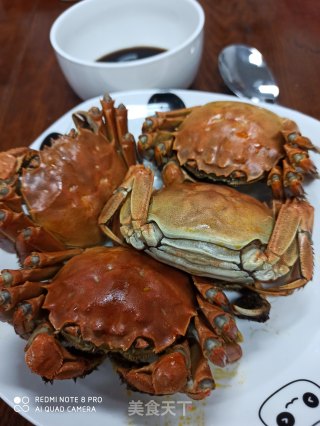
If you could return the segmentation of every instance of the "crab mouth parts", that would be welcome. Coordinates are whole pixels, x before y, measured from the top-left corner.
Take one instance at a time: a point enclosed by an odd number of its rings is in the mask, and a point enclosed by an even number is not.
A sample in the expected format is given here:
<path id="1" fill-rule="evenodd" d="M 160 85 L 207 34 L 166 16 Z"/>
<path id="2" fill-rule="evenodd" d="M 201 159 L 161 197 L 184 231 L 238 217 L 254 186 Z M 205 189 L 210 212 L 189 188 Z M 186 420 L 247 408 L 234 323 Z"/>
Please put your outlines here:
<path id="1" fill-rule="evenodd" d="M 228 176 L 222 174 L 218 175 L 214 173 L 207 173 L 198 169 L 199 168 L 192 166 L 187 162 L 182 166 L 197 179 L 206 182 L 217 182 L 215 181 L 226 183 L 233 186 L 243 185 L 248 183 L 248 177 L 246 173 L 240 170 L 235 171 Z M 256 179 L 250 180 L 250 183 L 254 183 L 254 182 L 259 180 L 263 177 L 259 175 Z"/>
<path id="2" fill-rule="evenodd" d="M 108 355 L 112 357 L 116 356 L 130 363 L 145 363 L 147 364 L 157 359 L 153 342 L 149 341 L 147 343 L 147 339 L 143 338 L 144 343 L 146 343 L 146 347 L 140 348 L 135 347 L 138 340 L 142 338 L 137 338 L 127 351 L 120 348 L 113 349 L 106 344 L 98 346 L 88 340 L 84 340 L 81 336 L 80 328 L 75 324 L 70 324 L 65 326 L 60 332 L 68 349 L 74 348 L 80 351 L 100 355 Z"/>
<path id="3" fill-rule="evenodd" d="M 110 351 L 108 354 L 111 360 L 117 364 L 123 366 L 130 367 L 134 366 L 138 364 L 139 366 L 148 365 L 154 362 L 160 358 L 151 350 L 141 350 L 137 351 L 131 348 L 127 351 L 119 350 Z"/>

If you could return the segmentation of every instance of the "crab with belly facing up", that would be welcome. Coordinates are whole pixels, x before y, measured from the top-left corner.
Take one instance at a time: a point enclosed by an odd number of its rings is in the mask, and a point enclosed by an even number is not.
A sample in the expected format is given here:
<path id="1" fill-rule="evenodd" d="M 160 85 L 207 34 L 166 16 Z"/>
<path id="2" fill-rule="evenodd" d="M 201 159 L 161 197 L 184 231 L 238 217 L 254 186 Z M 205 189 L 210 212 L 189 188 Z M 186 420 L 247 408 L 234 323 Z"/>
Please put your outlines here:
<path id="1" fill-rule="evenodd" d="M 72 115 L 78 131 L 73 130 L 67 135 L 62 135 L 50 145 L 39 151 L 28 148 L 17 148 L 0 153 L 0 240 L 8 239 L 14 242 L 21 260 L 33 250 L 42 251 L 54 251 L 63 250 L 67 247 L 87 247 L 103 243 L 104 237 L 97 224 L 97 219 L 102 208 L 108 198 L 123 179 L 129 166 L 136 163 L 135 143 L 133 137 L 128 133 L 126 108 L 122 105 L 115 109 L 113 99 L 106 95 L 101 101 L 102 110 L 95 107 L 86 112 L 81 111 Z"/>
<path id="2" fill-rule="evenodd" d="M 208 277 L 217 281 L 218 285 L 250 289 L 262 295 L 285 295 L 303 286 L 312 279 L 313 269 L 313 255 L 311 237 L 313 225 L 313 207 L 305 200 L 297 198 L 288 199 L 283 203 L 273 201 L 273 209 L 252 197 L 227 186 L 208 183 L 175 182 L 157 191 L 153 191 L 153 172 L 143 166 L 132 166 L 129 171 L 125 180 L 104 207 L 99 219 L 102 228 L 107 235 L 120 244 L 124 242 L 112 232 L 108 225 L 111 218 L 119 211 L 120 231 L 126 242 L 139 250 L 143 250 L 158 260 L 181 269 L 193 275 Z"/>
<path id="3" fill-rule="evenodd" d="M 158 112 L 155 116 L 146 118 L 142 128 L 143 134 L 139 137 L 138 148 L 141 154 L 146 158 L 155 160 L 158 166 L 164 166 L 169 167 L 171 159 L 177 162 L 183 170 L 196 180 L 208 180 L 226 183 L 233 186 L 255 182 L 266 177 L 275 198 L 283 199 L 286 193 L 296 196 L 303 195 L 302 179 L 306 173 L 314 177 L 318 175 L 315 166 L 309 157 L 308 150 L 320 152 L 318 148 L 313 145 L 309 139 L 301 135 L 297 126 L 292 120 L 285 119 L 266 109 L 242 102 L 222 101 L 209 103 L 203 106 L 194 107 L 168 112 Z"/>
<path id="4" fill-rule="evenodd" d="M 54 278 L 47 282 L 38 281 L 36 269 L 26 267 L 16 271 L 1 271 L 0 311 L 3 320 L 13 324 L 17 333 L 28 341 L 25 354 L 26 362 L 30 369 L 47 380 L 66 379 L 81 377 L 89 373 L 109 355 L 113 361 L 120 376 L 132 389 L 155 395 L 162 395 L 183 392 L 195 399 L 205 398 L 215 386 L 208 360 L 221 367 L 238 360 L 242 355 L 239 343 L 240 335 L 227 300 L 199 278 L 192 287 L 189 275 L 176 269 L 158 262 L 145 254 L 128 247 L 105 247 L 101 246 L 87 249 L 66 262 Z M 44 267 L 61 259 L 54 258 L 54 254 L 37 253 L 38 266 Z"/>

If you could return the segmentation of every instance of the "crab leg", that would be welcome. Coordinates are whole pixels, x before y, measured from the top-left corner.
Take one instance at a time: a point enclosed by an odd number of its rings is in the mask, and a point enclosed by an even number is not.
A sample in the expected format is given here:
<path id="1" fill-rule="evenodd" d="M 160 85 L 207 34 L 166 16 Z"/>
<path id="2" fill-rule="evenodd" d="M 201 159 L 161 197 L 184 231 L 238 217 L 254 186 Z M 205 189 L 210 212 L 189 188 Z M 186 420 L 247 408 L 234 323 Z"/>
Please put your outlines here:
<path id="1" fill-rule="evenodd" d="M 44 292 L 43 286 L 42 288 L 43 283 L 42 283 L 28 281 L 23 284 L 8 288 L 1 289 L 0 294 L 0 312 L 8 311 L 15 307 L 19 302 L 26 300 L 30 298 L 36 297 Z"/>
<path id="2" fill-rule="evenodd" d="M 271 186 L 274 197 L 282 200 L 284 196 L 284 191 L 283 187 L 288 188 L 293 195 L 298 197 L 303 196 L 304 192 L 302 185 L 303 177 L 303 173 L 310 174 L 315 177 L 318 177 L 316 166 L 309 157 L 308 150 L 312 150 L 316 152 L 320 153 L 320 149 L 313 145 L 309 139 L 303 136 L 298 132 L 286 131 L 282 131 L 285 140 L 284 149 L 286 153 L 286 158 L 283 160 L 282 167 L 276 166 L 271 170 L 268 176 L 268 185 Z"/>
<path id="3" fill-rule="evenodd" d="M 160 166 L 166 163 L 167 156 L 171 153 L 173 147 L 174 137 L 172 133 L 161 131 L 157 133 L 144 134 L 139 136 L 137 145 L 138 151 L 142 157 L 145 157 L 150 159 L 154 157 L 158 166 Z"/>
<path id="4" fill-rule="evenodd" d="M 174 183 L 182 183 L 186 181 L 189 181 L 194 182 L 195 180 L 182 168 L 173 160 L 171 160 L 165 164 L 161 173 L 162 179 L 164 183 L 165 186 L 169 186 Z"/>
<path id="5" fill-rule="evenodd" d="M 235 321 L 232 315 L 226 312 L 217 306 L 215 306 L 207 302 L 197 295 L 197 299 L 201 310 L 209 322 L 214 331 L 218 336 L 222 336 L 226 340 L 232 342 L 238 342 L 241 338 L 241 334 L 238 329 Z"/>
<path id="6" fill-rule="evenodd" d="M 314 209 L 308 202 L 301 200 L 293 199 L 291 200 L 287 200 L 281 207 L 270 239 L 266 250 L 266 254 L 271 262 L 274 263 L 274 260 L 278 260 L 289 248 L 300 229 L 301 225 L 303 226 L 302 231 L 311 234 L 313 226 L 313 221 Z"/>
<path id="7" fill-rule="evenodd" d="M 151 116 L 146 118 L 142 126 L 142 132 L 145 133 L 151 133 L 155 130 L 158 129 L 161 131 L 173 131 L 179 127 L 182 123 L 184 121 L 184 117 L 179 115 L 168 117 L 170 116 L 164 115 L 154 115 L 156 116 Z"/>
<path id="8" fill-rule="evenodd" d="M 320 153 L 320 149 L 314 145 L 312 143 L 308 137 L 302 136 L 300 132 L 294 131 L 295 132 L 289 131 L 282 131 L 282 134 L 288 144 L 297 146 L 305 150 L 312 150 L 318 153 Z"/>
<path id="9" fill-rule="evenodd" d="M 143 134 L 139 137 L 137 147 L 138 145 L 138 150 L 142 156 L 150 159 L 154 157 L 158 166 L 160 166 L 166 163 L 167 159 L 171 152 L 175 141 L 175 133 L 185 119 L 196 107 L 187 108 L 168 112 L 157 112 L 155 116 L 151 116 L 146 118 L 143 124 L 142 129 Z"/>
<path id="10" fill-rule="evenodd" d="M 224 293 L 219 286 L 214 283 L 212 279 L 197 276 L 193 276 L 192 278 L 195 285 L 202 297 L 209 302 L 214 305 L 218 306 L 225 311 L 230 312 L 232 311 L 231 305 L 228 299 Z"/>
<path id="11" fill-rule="evenodd" d="M 14 148 L 0 153 L 0 180 L 7 180 L 13 177 L 16 173 L 16 172 L 20 170 L 22 163 L 27 155 L 35 151 L 27 147 L 20 147 L 18 148 Z"/>
<path id="12" fill-rule="evenodd" d="M 297 172 L 297 170 L 285 160 L 284 159 L 282 163 L 283 165 L 283 183 L 285 188 L 289 188 L 293 195 L 297 197 L 299 196 L 303 196 L 304 194 L 304 190 L 302 186 L 303 176 L 301 173 Z"/>
<path id="13" fill-rule="evenodd" d="M 99 220 L 99 224 L 102 230 L 108 237 L 121 244 L 122 244 L 121 240 L 114 234 L 108 226 L 108 223 L 114 214 L 121 206 L 123 202 L 127 197 L 130 192 L 132 192 L 131 199 L 131 210 L 132 224 L 134 229 L 138 229 L 146 222 L 148 213 L 149 203 L 153 189 L 153 175 L 150 169 L 148 169 L 143 166 L 131 166 L 124 181 L 120 187 L 107 202 L 100 215 Z"/>
<path id="14" fill-rule="evenodd" d="M 88 112 L 84 111 L 79 111 L 72 116 L 77 128 L 90 128 L 95 134 L 103 134 L 109 143 L 116 149 L 120 150 L 122 153 L 127 166 L 128 167 L 137 163 L 136 145 L 134 138 L 128 131 L 127 109 L 122 103 L 116 109 L 114 106 L 114 101 L 107 93 L 101 101 L 102 111 L 99 108 L 93 107 Z"/>
<path id="15" fill-rule="evenodd" d="M 6 181 L 0 181 L 0 207 L 5 209 L 7 208 L 11 209 L 16 212 L 22 212 L 22 201 L 21 197 L 16 192 L 16 186 L 18 181 L 17 176 Z"/>
<path id="16" fill-rule="evenodd" d="M 309 157 L 308 152 L 300 149 L 298 149 L 286 144 L 284 147 L 285 150 L 289 161 L 292 166 L 296 167 L 300 167 L 305 172 L 315 176 L 317 173 L 317 171 L 316 167 Z"/>
<path id="17" fill-rule="evenodd" d="M 45 297 L 44 293 L 39 296 L 19 303 L 13 313 L 12 321 L 15 331 L 20 337 L 25 338 L 29 336 L 33 331 L 36 325 L 36 320 L 39 320 L 39 313 L 43 303 Z"/>
<path id="18" fill-rule="evenodd" d="M 160 128 L 160 130 L 166 129 L 173 130 L 177 128 L 192 111 L 201 107 L 197 106 L 198 107 L 192 107 L 163 112 L 157 112 L 155 116 L 151 116 L 146 118 L 143 124 L 142 129 L 143 133 L 151 131 L 155 128 Z"/>
<path id="19" fill-rule="evenodd" d="M 38 267 L 55 265 L 71 258 L 82 253 L 84 249 L 70 249 L 62 251 L 54 252 L 50 252 L 44 253 L 34 252 L 24 260 L 24 267 Z"/>
<path id="20" fill-rule="evenodd" d="M 23 260 L 30 251 L 36 249 L 40 251 L 44 250 L 48 251 L 60 250 L 64 250 L 65 246 L 41 227 L 35 227 L 32 221 L 22 212 L 16 212 L 7 207 L 2 206 L 0 210 L 0 232 L 8 239 L 16 244 L 16 248 L 19 258 Z"/>
<path id="21" fill-rule="evenodd" d="M 101 133 L 106 136 L 106 131 L 103 121 L 103 114 L 98 107 L 93 107 L 88 111 L 78 111 L 71 115 L 77 129 L 90 129 L 93 133 L 97 134 Z M 72 129 L 67 136 L 70 138 L 76 138 L 77 134 L 76 130 Z"/>
<path id="22" fill-rule="evenodd" d="M 203 353 L 206 358 L 210 360 L 213 364 L 220 367 L 224 367 L 228 364 L 236 361 L 242 357 L 242 351 L 240 345 L 237 343 L 232 341 L 230 342 L 224 340 L 222 336 L 217 335 L 212 329 L 208 327 L 204 321 L 199 316 L 195 318 L 195 328 L 198 339 Z"/>
<path id="23" fill-rule="evenodd" d="M 50 266 L 52 267 L 43 268 L 35 269 L 37 268 L 27 269 L 21 269 L 17 270 L 5 269 L 1 271 L 0 276 L 0 286 L 8 287 L 12 287 L 29 280 L 35 281 L 39 281 L 53 277 L 60 268 L 60 266 Z"/>
<path id="24" fill-rule="evenodd" d="M 16 239 L 16 250 L 21 261 L 22 261 L 33 251 L 62 251 L 66 249 L 65 245 L 59 241 L 41 227 L 32 226 L 22 230 L 18 235 Z"/>
<path id="25" fill-rule="evenodd" d="M 200 344 L 194 339 L 190 344 L 191 370 L 191 377 L 188 381 L 187 386 L 185 392 L 189 397 L 193 399 L 198 400 L 206 398 L 215 387 L 215 383 L 207 360 L 202 351 Z"/>
<path id="26" fill-rule="evenodd" d="M 242 318 L 259 322 L 264 322 L 268 320 L 271 307 L 270 303 L 267 300 L 263 295 L 252 290 L 243 289 L 241 291 L 242 295 L 238 299 L 232 303 L 232 308 L 233 314 L 237 316 L 238 318 Z"/>
<path id="27" fill-rule="evenodd" d="M 128 168 L 131 166 L 135 165 L 137 162 L 137 156 L 135 139 L 131 133 L 127 133 L 120 137 L 120 139 L 121 151 L 125 160 L 126 164 Z"/>
<path id="28" fill-rule="evenodd" d="M 233 288 L 233 285 L 225 282 L 220 284 L 220 285 L 211 279 L 203 277 L 193 276 L 193 281 L 201 296 L 210 303 L 219 307 L 225 311 L 233 314 L 240 318 L 242 318 L 260 322 L 264 322 L 269 318 L 270 306 L 269 302 L 259 294 L 251 290 L 249 291 L 242 289 L 242 286 L 238 288 Z M 221 288 L 222 285 L 229 290 L 234 290 L 239 291 L 243 294 L 231 304 Z"/>
<path id="29" fill-rule="evenodd" d="M 276 166 L 271 169 L 271 170 L 268 176 L 267 183 L 268 186 L 270 186 L 273 194 L 273 197 L 276 199 L 282 200 L 284 197 L 283 175 L 283 171 L 280 166 Z"/>
<path id="30" fill-rule="evenodd" d="M 115 114 L 114 101 L 109 94 L 105 94 L 101 100 L 101 104 L 105 121 L 105 125 L 106 135 L 109 142 L 115 147 L 116 147 L 118 139 L 117 136 L 117 127 Z M 126 110 L 123 106 L 122 117 L 124 113 L 126 116 Z M 122 120 L 120 118 L 120 122 L 123 124 Z M 119 119 L 117 123 L 119 124 Z M 127 133 L 127 128 L 126 131 Z"/>
<path id="31" fill-rule="evenodd" d="M 290 294 L 295 289 L 303 286 L 312 279 L 313 273 L 313 258 L 311 234 L 312 234 L 314 210 L 312 206 L 305 200 L 292 199 L 283 204 L 280 210 L 268 245 L 265 253 L 269 261 L 276 266 L 292 249 L 293 240 L 297 237 L 300 262 L 300 276 L 285 284 L 264 289 L 263 286 L 256 286 L 257 291 L 262 294 L 269 295 L 275 294 L 282 295 Z M 290 262 L 290 256 L 288 256 L 287 264 Z"/>
<path id="32" fill-rule="evenodd" d="M 31 336 L 25 349 L 25 359 L 28 366 L 33 372 L 41 376 L 46 380 L 57 380 L 81 377 L 91 372 L 96 366 L 102 362 L 103 357 L 99 355 L 86 356 L 77 356 L 72 354 L 64 347 L 59 342 L 54 336 L 52 327 L 45 322 L 37 327 Z"/>
<path id="33" fill-rule="evenodd" d="M 105 95 L 101 103 L 108 133 L 108 140 L 118 149 L 120 149 L 128 167 L 137 163 L 137 159 L 136 150 L 136 146 L 134 138 L 128 131 L 128 122 L 127 118 L 128 112 L 126 107 L 121 103 L 118 108 L 114 108 L 114 102 L 109 95 Z"/>
<path id="34" fill-rule="evenodd" d="M 8 208 L 3 206 L 0 211 L 0 232 L 4 234 L 7 238 L 14 242 L 17 238 L 20 232 L 25 228 L 33 226 L 33 222 L 26 216 L 25 216 L 23 212 L 15 212 Z"/>

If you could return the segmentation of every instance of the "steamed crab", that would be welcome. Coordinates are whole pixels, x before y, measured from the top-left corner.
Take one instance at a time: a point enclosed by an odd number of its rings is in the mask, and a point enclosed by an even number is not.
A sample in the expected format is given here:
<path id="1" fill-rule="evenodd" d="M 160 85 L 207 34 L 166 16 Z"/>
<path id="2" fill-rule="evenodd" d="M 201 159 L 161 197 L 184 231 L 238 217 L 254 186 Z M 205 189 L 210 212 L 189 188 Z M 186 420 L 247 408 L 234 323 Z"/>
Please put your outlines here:
<path id="1" fill-rule="evenodd" d="M 301 135 L 297 126 L 292 120 L 285 119 L 266 109 L 253 105 L 240 102 L 222 101 L 209 103 L 205 105 L 168 112 L 158 112 L 155 116 L 146 118 L 142 128 L 143 134 L 139 137 L 138 148 L 140 152 L 144 157 L 155 160 L 158 165 L 170 167 L 170 160 L 174 160 L 180 165 L 184 172 L 189 174 L 194 179 L 217 181 L 235 185 L 251 183 L 267 177 L 275 198 L 282 199 L 286 191 L 295 196 L 303 195 L 302 180 L 304 174 L 317 175 L 316 167 L 309 157 L 308 150 L 320 152 L 309 139 Z"/>
<path id="2" fill-rule="evenodd" d="M 144 166 L 132 166 L 129 170 L 127 177 L 107 203 L 100 216 L 99 221 L 104 232 L 116 242 L 123 244 L 123 240 L 113 233 L 108 225 L 112 217 L 119 211 L 120 231 L 126 242 L 139 250 L 143 250 L 158 260 L 181 269 L 197 276 L 209 277 L 223 285 L 227 283 L 244 288 L 250 289 L 263 295 L 285 295 L 302 286 L 312 279 L 313 269 L 313 256 L 311 238 L 313 223 L 313 208 L 307 201 L 296 198 L 289 199 L 284 203 L 274 201 L 272 209 L 254 198 L 227 186 L 208 183 L 200 183 L 177 181 L 157 191 L 153 191 L 153 172 Z"/>
<path id="3" fill-rule="evenodd" d="M 17 148 L 0 153 L 0 239 L 6 238 L 16 243 L 16 248 L 20 258 L 24 258 L 31 250 L 50 251 L 63 250 L 67 247 L 85 247 L 100 244 L 104 238 L 97 224 L 99 212 L 112 192 L 122 181 L 130 165 L 135 164 L 136 160 L 134 138 L 128 133 L 127 122 L 127 111 L 124 105 L 114 108 L 114 102 L 108 95 L 101 100 L 102 111 L 97 108 L 92 108 L 87 112 L 79 112 L 72 115 L 78 131 L 73 130 L 67 135 L 62 135 L 50 145 L 39 151 L 28 148 Z"/>
<path id="4" fill-rule="evenodd" d="M 238 343 L 240 335 L 227 301 L 205 282 L 196 279 L 194 288 L 187 274 L 160 263 L 148 256 L 131 248 L 119 247 L 108 248 L 102 246 L 87 249 L 67 262 L 50 282 L 39 282 L 36 270 L 27 268 L 16 271 L 3 271 L 0 295 L 0 312 L 5 319 L 13 324 L 17 333 L 28 340 L 25 356 L 26 362 L 32 371 L 47 380 L 76 378 L 89 374 L 108 354 L 112 359 L 121 378 L 133 389 L 150 394 L 159 395 L 183 392 L 195 399 L 201 399 L 207 396 L 214 387 L 214 380 L 208 364 L 208 360 L 221 367 L 240 358 L 242 354 Z M 43 253 L 33 254 L 41 259 L 41 267 L 58 260 Z"/>

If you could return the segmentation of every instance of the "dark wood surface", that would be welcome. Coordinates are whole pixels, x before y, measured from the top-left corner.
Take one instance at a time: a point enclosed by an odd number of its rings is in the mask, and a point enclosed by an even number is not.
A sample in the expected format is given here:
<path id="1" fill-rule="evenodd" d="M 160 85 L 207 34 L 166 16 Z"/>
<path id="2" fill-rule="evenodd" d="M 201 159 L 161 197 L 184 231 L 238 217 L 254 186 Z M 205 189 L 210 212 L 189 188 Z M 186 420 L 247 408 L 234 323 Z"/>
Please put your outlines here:
<path id="1" fill-rule="evenodd" d="M 204 53 L 200 69 L 191 89 L 225 93 L 229 93 L 218 72 L 217 55 L 224 46 L 234 43 L 243 43 L 257 47 L 264 55 L 278 81 L 280 88 L 279 103 L 320 119 L 320 104 L 318 92 L 320 85 L 320 4 L 318 0 L 198 0 L 204 8 L 206 17 Z M 0 150 L 30 144 L 39 134 L 64 113 L 81 101 L 72 91 L 61 73 L 50 45 L 48 36 L 50 27 L 57 16 L 69 7 L 71 3 L 55 0 L 0 0 Z M 11 409 L 4 402 L 0 401 L 0 425 L 11 426 L 25 426 L 30 424 Z"/>

